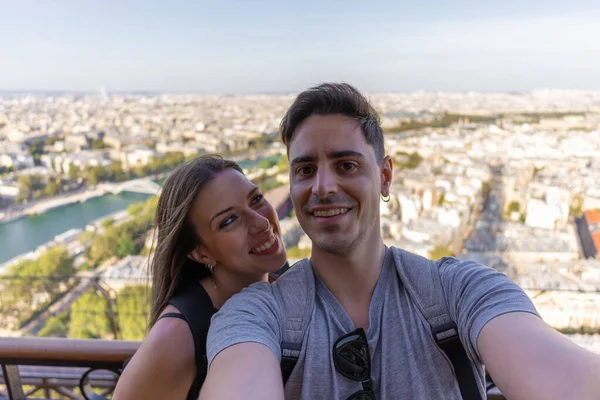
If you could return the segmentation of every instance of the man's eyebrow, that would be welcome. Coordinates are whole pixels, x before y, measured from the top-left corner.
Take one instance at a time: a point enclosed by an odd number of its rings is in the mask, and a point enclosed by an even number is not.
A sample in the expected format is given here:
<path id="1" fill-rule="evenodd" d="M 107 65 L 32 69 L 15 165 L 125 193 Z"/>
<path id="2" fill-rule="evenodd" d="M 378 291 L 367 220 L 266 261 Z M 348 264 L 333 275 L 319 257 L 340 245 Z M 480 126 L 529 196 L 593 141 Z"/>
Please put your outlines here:
<path id="1" fill-rule="evenodd" d="M 353 150 L 343 150 L 339 151 L 335 151 L 326 154 L 329 159 L 334 159 L 351 157 L 365 159 L 366 157 L 363 153 Z"/>
<path id="2" fill-rule="evenodd" d="M 335 159 L 351 157 L 363 159 L 367 158 L 363 153 L 353 150 L 338 150 L 340 151 L 335 151 L 327 153 L 327 159 Z M 290 163 L 291 166 L 302 163 L 312 162 L 316 161 L 316 157 L 308 155 L 300 156 L 293 159 Z"/>
<path id="3" fill-rule="evenodd" d="M 317 158 L 312 156 L 306 155 L 302 156 L 300 156 L 293 159 L 292 160 L 290 163 L 291 166 L 302 163 L 310 162 L 314 162 L 316 159 Z"/>

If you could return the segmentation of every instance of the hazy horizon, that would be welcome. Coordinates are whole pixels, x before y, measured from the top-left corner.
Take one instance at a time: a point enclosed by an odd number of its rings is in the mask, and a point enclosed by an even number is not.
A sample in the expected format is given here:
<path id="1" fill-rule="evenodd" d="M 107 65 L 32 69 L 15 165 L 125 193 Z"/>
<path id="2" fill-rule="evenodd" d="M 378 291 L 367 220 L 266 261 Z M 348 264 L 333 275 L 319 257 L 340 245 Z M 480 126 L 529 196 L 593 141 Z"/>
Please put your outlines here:
<path id="1" fill-rule="evenodd" d="M 75 92 L 94 93 L 103 88 L 112 93 L 142 92 L 184 94 L 292 94 L 323 81 L 346 81 L 369 93 L 458 92 L 507 93 L 549 89 L 568 90 L 600 90 L 600 5 L 595 1 L 532 0 L 527 2 L 512 0 L 484 4 L 473 0 L 460 0 L 450 3 L 438 0 L 421 3 L 402 1 L 344 1 L 288 3 L 268 0 L 258 3 L 243 1 L 203 2 L 177 1 L 166 3 L 149 0 L 86 2 L 67 0 L 60 2 L 12 1 L 0 0 L 4 20 L 0 27 L 0 92 Z"/>

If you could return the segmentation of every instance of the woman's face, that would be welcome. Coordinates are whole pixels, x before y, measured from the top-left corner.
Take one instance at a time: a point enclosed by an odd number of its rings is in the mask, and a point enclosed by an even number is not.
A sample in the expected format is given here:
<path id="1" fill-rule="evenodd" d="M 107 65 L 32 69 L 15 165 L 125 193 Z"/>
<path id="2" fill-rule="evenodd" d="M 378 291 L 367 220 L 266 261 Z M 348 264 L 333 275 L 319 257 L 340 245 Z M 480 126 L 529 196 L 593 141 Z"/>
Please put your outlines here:
<path id="1" fill-rule="evenodd" d="M 190 217 L 196 232 L 203 241 L 195 254 L 200 256 L 201 261 L 232 272 L 247 275 L 256 275 L 277 271 L 286 262 L 286 253 L 283 246 L 278 218 L 274 209 L 256 186 L 237 170 L 228 169 L 221 172 L 211 181 L 202 188 L 192 208 Z"/>

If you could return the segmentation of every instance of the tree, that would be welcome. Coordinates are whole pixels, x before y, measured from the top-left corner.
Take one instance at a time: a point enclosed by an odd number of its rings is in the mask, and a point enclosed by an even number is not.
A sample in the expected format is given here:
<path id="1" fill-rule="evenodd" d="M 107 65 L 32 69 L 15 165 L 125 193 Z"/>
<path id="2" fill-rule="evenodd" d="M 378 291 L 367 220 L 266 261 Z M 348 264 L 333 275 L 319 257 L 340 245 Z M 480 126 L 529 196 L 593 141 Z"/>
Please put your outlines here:
<path id="1" fill-rule="evenodd" d="M 71 317 L 68 329 L 68 338 L 101 338 L 107 336 L 111 331 L 108 302 L 103 296 L 93 291 L 88 291 L 78 298 L 71 306 Z"/>
<path id="2" fill-rule="evenodd" d="M 276 165 L 277 165 L 278 160 L 276 158 L 272 157 L 268 158 L 265 158 L 260 161 L 258 165 L 258 167 L 264 169 L 268 169 Z"/>
<path id="3" fill-rule="evenodd" d="M 44 190 L 44 194 L 47 196 L 52 196 L 56 194 L 60 191 L 61 186 L 58 180 L 50 180 L 46 186 Z"/>
<path id="4" fill-rule="evenodd" d="M 139 214 L 143 211 L 144 207 L 144 203 L 134 203 L 129 205 L 127 210 L 128 212 L 131 216 L 135 216 Z"/>
<path id="5" fill-rule="evenodd" d="M 65 337 L 68 329 L 66 324 L 57 316 L 52 316 L 47 319 L 42 328 L 38 333 L 39 336 L 44 337 Z"/>
<path id="6" fill-rule="evenodd" d="M 279 159 L 279 160 L 277 163 L 278 171 L 281 173 L 289 172 L 289 160 L 287 156 L 288 155 L 283 154 Z"/>
<path id="7" fill-rule="evenodd" d="M 89 184 L 94 185 L 101 181 L 103 181 L 107 179 L 107 171 L 101 166 L 100 165 L 89 168 L 87 174 L 86 179 Z"/>
<path id="8" fill-rule="evenodd" d="M 453 256 L 453 254 L 450 250 L 448 246 L 436 245 L 429 253 L 429 258 L 433 260 L 437 260 L 443 257 L 446 257 Z"/>
<path id="9" fill-rule="evenodd" d="M 438 201 L 438 205 L 441 206 L 444 204 L 445 200 L 445 193 L 442 193 L 440 196 L 440 197 Z"/>
<path id="10" fill-rule="evenodd" d="M 19 196 L 24 199 L 29 199 L 32 197 L 35 186 L 34 179 L 32 175 L 22 175 L 18 177 L 17 182 L 19 186 Z"/>
<path id="11" fill-rule="evenodd" d="M 128 255 L 132 255 L 137 253 L 137 249 L 131 237 L 127 235 L 121 235 L 117 242 L 116 254 L 119 258 L 123 258 Z"/>
<path id="12" fill-rule="evenodd" d="M 128 179 L 128 175 L 124 172 L 121 161 L 114 161 L 114 159 L 108 169 L 108 173 L 111 179 L 115 181 L 122 181 Z"/>
<path id="13" fill-rule="evenodd" d="M 11 316 L 21 322 L 25 321 L 70 288 L 73 283 L 73 275 L 75 271 L 72 259 L 63 245 L 52 248 L 35 260 L 26 260 L 8 268 L 7 275 L 12 277 L 4 282 L 2 292 L 1 310 L 5 317 Z"/>
<path id="14" fill-rule="evenodd" d="M 309 257 L 311 253 L 311 249 L 307 248 L 303 249 L 298 248 L 300 247 L 295 246 L 287 250 L 288 257 L 291 258 L 297 259 L 301 259 Z"/>
<path id="15" fill-rule="evenodd" d="M 127 286 L 120 290 L 117 296 L 117 319 L 121 334 L 121 340 L 142 340 L 145 336 L 147 327 L 149 320 L 150 303 L 148 300 L 148 288 L 143 285 L 136 285 L 134 286 Z"/>
<path id="16" fill-rule="evenodd" d="M 508 211 L 509 213 L 516 212 L 518 213 L 520 210 L 520 204 L 519 202 L 515 200 L 510 203 L 508 207 Z"/>
<path id="17" fill-rule="evenodd" d="M 105 234 L 101 235 L 95 235 L 92 240 L 92 243 L 90 247 L 89 258 L 92 263 L 96 265 L 109 258 L 113 255 L 116 248 L 117 238 L 118 236 L 114 227 L 110 227 L 105 230 Z"/>
<path id="18" fill-rule="evenodd" d="M 400 169 L 414 169 L 418 167 L 423 160 L 422 156 L 417 152 L 410 153 L 402 152 L 397 152 L 397 157 L 395 161 Z"/>
<path id="19" fill-rule="evenodd" d="M 115 222 L 114 218 L 110 217 L 109 217 L 102 220 L 101 225 L 104 229 L 108 229 L 109 227 L 113 226 Z"/>
<path id="20" fill-rule="evenodd" d="M 92 139 L 90 146 L 92 150 L 97 150 L 105 148 L 106 146 L 103 141 L 103 139 Z"/>
<path id="21" fill-rule="evenodd" d="M 74 180 L 75 180 L 78 178 L 79 174 L 79 168 L 73 164 L 70 164 L 69 166 L 68 175 L 69 179 Z"/>
<path id="22" fill-rule="evenodd" d="M 15 167 L 13 166 L 0 166 L 0 175 L 1 175 L 13 172 L 15 171 Z"/>
<path id="23" fill-rule="evenodd" d="M 584 201 L 585 199 L 583 194 L 581 193 L 577 193 L 573 195 L 569 209 L 569 215 L 575 217 L 579 218 L 583 215 L 583 211 Z"/>

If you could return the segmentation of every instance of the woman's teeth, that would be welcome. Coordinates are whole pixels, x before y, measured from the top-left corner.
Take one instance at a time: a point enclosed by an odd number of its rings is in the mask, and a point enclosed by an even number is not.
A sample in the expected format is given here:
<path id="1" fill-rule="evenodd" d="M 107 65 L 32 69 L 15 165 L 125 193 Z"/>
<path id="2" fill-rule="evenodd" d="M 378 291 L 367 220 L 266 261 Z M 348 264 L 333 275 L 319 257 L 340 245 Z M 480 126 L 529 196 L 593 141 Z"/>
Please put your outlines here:
<path id="1" fill-rule="evenodd" d="M 251 250 L 251 253 L 259 253 L 271 248 L 277 239 L 276 235 L 273 234 L 267 242 L 261 245 L 256 247 Z"/>

